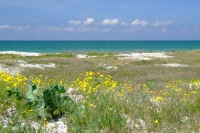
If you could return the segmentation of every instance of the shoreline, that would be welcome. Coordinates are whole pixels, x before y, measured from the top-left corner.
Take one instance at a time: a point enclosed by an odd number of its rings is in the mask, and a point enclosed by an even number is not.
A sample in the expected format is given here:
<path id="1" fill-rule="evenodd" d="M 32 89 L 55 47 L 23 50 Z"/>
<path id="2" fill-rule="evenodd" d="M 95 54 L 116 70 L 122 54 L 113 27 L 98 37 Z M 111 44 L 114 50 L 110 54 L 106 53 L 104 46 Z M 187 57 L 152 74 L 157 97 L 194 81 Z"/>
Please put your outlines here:
<path id="1" fill-rule="evenodd" d="M 113 52 L 113 54 L 114 56 L 119 58 L 120 59 L 130 59 L 147 60 L 151 60 L 153 58 L 171 58 L 171 56 L 167 55 L 166 56 L 166 52 L 148 52 L 142 51 L 138 51 L 136 52 Z M 30 52 L 26 52 L 10 51 L 0 51 L 0 56 L 1 54 L 6 55 L 10 55 L 11 53 L 11 55 L 15 54 L 13 55 L 26 56 L 39 56 L 51 54 L 55 55 L 64 54 L 66 53 L 47 53 L 41 54 L 43 53 Z M 99 53 L 103 53 L 101 52 L 93 52 L 92 55 L 90 53 L 84 52 L 82 53 L 76 52 L 71 54 L 76 55 L 73 57 L 80 58 L 96 58 L 98 54 Z M 106 56 L 108 56 L 106 55 L 110 52 L 106 52 L 101 55 Z"/>
<path id="2" fill-rule="evenodd" d="M 92 51 L 88 50 L 89 51 L 66 51 L 66 50 L 59 52 L 32 52 L 16 51 L 0 51 L 0 55 L 3 54 L 3 55 L 7 54 L 11 54 L 11 55 L 13 54 L 23 56 L 39 56 L 51 54 L 55 55 L 60 54 L 65 54 L 72 53 L 77 55 L 78 54 L 96 53 L 101 53 L 105 54 L 112 53 L 116 55 L 117 54 L 128 54 L 137 53 L 141 54 L 148 53 L 161 53 L 178 52 L 183 52 L 187 51 L 190 52 L 200 50 L 200 49 L 197 49 L 193 50 L 166 50 L 162 51 L 154 50 L 143 50 L 123 51 L 124 50 L 120 51 L 94 51 L 96 50 Z"/>

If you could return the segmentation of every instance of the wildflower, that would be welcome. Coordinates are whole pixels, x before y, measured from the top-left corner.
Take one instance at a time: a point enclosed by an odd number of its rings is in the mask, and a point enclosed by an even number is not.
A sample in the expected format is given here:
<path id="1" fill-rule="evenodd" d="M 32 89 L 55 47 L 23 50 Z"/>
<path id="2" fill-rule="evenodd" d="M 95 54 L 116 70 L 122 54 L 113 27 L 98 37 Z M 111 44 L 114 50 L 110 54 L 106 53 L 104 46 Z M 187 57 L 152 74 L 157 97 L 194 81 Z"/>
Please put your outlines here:
<path id="1" fill-rule="evenodd" d="M 127 88 L 130 92 L 132 88 L 131 87 L 127 87 Z"/>
<path id="2" fill-rule="evenodd" d="M 91 107 L 95 106 L 93 104 L 89 104 L 90 108 Z"/>
<path id="3" fill-rule="evenodd" d="M 17 83 L 15 83 L 14 82 L 13 87 L 17 87 Z"/>
<path id="4" fill-rule="evenodd" d="M 160 122 L 157 120 L 153 121 L 157 124 Z"/>
<path id="5" fill-rule="evenodd" d="M 196 91 L 192 91 L 192 93 L 196 93 Z"/>
<path id="6" fill-rule="evenodd" d="M 44 122 L 45 120 L 45 126 L 48 127 L 48 121 L 45 117 Z"/>
<path id="7" fill-rule="evenodd" d="M 163 98 L 161 97 L 157 97 L 157 100 L 163 101 Z"/>
<path id="8" fill-rule="evenodd" d="M 29 113 L 32 113 L 34 111 L 31 109 L 27 111 L 31 112 Z"/>
<path id="9" fill-rule="evenodd" d="M 88 93 L 89 94 L 92 92 L 89 90 Z"/>
<path id="10" fill-rule="evenodd" d="M 135 90 L 137 86 L 135 85 L 132 86 Z"/>
<path id="11" fill-rule="evenodd" d="M 123 107 L 120 112 L 123 113 L 125 112 L 125 109 Z"/>
<path id="12" fill-rule="evenodd" d="M 24 114 L 25 112 L 26 111 L 22 111 L 21 114 Z"/>
<path id="13" fill-rule="evenodd" d="M 98 72 L 94 72 L 95 75 L 98 75 Z"/>
<path id="14" fill-rule="evenodd" d="M 125 94 L 123 92 L 119 94 L 119 97 L 121 97 Z"/>
<path id="15" fill-rule="evenodd" d="M 164 98 L 157 96 L 159 97 L 153 98 L 153 102 L 163 101 L 164 99 Z"/>

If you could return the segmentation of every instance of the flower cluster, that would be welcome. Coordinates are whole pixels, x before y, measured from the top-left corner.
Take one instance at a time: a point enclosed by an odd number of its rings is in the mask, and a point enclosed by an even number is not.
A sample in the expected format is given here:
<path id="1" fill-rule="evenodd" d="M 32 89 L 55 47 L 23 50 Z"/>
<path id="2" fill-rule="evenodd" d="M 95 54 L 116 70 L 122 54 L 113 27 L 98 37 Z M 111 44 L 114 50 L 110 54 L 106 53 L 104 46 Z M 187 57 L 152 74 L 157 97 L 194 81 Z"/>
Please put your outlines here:
<path id="1" fill-rule="evenodd" d="M 89 71 L 89 72 L 84 73 L 86 74 L 81 74 L 80 78 L 79 76 L 75 81 L 71 82 L 73 83 L 69 86 L 73 88 L 74 87 L 78 89 L 83 92 L 87 92 L 89 94 L 93 92 L 98 92 L 98 90 L 104 89 L 104 91 L 107 91 L 115 89 L 117 86 L 117 81 L 114 81 L 110 75 L 104 76 L 104 75 L 97 72 L 93 72 Z"/>
<path id="2" fill-rule="evenodd" d="M 0 81 L 4 83 L 5 84 L 5 88 L 7 89 L 14 88 L 19 88 L 23 86 L 26 86 L 27 84 L 28 79 L 24 76 L 20 74 L 16 74 L 15 76 L 11 75 L 11 74 L 0 71 Z"/>

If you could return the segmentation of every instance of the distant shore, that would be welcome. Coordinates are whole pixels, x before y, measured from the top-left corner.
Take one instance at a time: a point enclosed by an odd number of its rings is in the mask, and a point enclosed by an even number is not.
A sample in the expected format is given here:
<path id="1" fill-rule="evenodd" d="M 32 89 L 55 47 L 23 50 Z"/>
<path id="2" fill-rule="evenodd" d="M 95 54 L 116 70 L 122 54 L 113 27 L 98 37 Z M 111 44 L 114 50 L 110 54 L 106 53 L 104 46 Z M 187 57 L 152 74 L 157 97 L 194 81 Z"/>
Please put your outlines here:
<path id="1" fill-rule="evenodd" d="M 145 52 L 139 51 L 141 52 L 113 52 L 115 56 L 121 57 L 123 57 L 119 59 L 132 59 L 130 58 L 137 59 L 146 60 L 150 60 L 150 58 L 170 58 L 170 56 L 168 56 L 164 53 L 166 52 Z M 40 53 L 30 52 L 26 52 L 10 51 L 0 51 L 0 54 L 11 54 L 23 56 L 41 56 L 46 54 L 44 53 L 45 54 Z M 94 58 L 97 56 L 92 56 L 85 54 L 81 54 L 77 52 L 74 52 L 74 54 L 75 54 L 77 58 Z M 63 54 L 61 53 L 51 53 L 54 54 Z M 48 54 L 52 54 L 50 53 L 45 53 Z M 106 56 L 106 51 L 105 54 Z M 100 51 L 99 53 L 101 53 Z"/>
<path id="2" fill-rule="evenodd" d="M 170 41 L 128 41 L 130 40 L 124 41 L 119 41 L 115 40 L 117 41 L 0 41 L 0 51 L 11 51 L 28 52 L 49 53 L 73 52 L 80 52 L 78 53 L 95 51 L 100 52 L 111 52 L 109 51 L 116 52 L 138 52 L 142 51 L 142 52 L 171 51 L 180 51 L 185 50 L 189 51 L 197 49 L 200 49 L 200 41 Z"/>

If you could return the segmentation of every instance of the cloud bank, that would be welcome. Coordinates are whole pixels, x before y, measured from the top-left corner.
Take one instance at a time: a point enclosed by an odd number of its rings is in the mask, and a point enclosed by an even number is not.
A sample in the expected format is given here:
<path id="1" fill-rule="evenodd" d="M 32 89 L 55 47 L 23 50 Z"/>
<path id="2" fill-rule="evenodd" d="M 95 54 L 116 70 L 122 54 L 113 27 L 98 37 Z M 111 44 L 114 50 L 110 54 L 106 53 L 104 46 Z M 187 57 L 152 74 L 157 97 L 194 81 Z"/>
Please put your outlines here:
<path id="1" fill-rule="evenodd" d="M 145 20 L 139 21 L 141 20 L 136 19 L 130 24 L 135 26 L 138 25 L 144 26 L 148 25 L 148 22 Z"/>
<path id="2" fill-rule="evenodd" d="M 172 23 L 172 21 L 158 21 L 150 25 L 156 26 L 160 26 L 161 25 L 162 26 L 167 25 L 171 25 Z"/>
<path id="3" fill-rule="evenodd" d="M 83 22 L 85 25 L 88 25 L 94 22 L 94 19 L 92 18 L 88 18 L 87 20 Z"/>
<path id="4" fill-rule="evenodd" d="M 0 30 L 7 29 L 21 30 L 19 31 L 24 30 L 25 30 L 30 28 L 30 26 L 14 26 L 6 25 L 2 25 L 1 27 L 0 25 Z"/>
<path id="5" fill-rule="evenodd" d="M 78 25 L 81 24 L 81 21 L 70 20 L 69 23 L 70 24 L 74 25 Z"/>
<path id="6" fill-rule="evenodd" d="M 117 19 L 111 19 L 113 20 L 109 19 L 106 19 L 102 21 L 101 24 L 104 25 L 115 25 L 119 23 L 119 20 Z"/>

